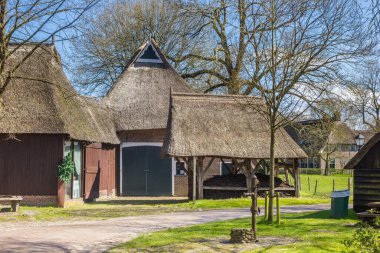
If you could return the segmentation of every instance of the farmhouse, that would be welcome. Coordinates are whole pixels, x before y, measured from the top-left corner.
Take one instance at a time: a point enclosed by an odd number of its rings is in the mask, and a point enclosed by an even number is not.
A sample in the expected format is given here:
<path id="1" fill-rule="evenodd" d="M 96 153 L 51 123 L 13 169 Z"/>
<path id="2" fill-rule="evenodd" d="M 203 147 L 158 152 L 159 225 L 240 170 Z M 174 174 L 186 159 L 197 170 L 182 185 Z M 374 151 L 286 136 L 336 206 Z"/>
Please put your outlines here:
<path id="1" fill-rule="evenodd" d="M 197 187 L 197 197 L 202 198 L 204 193 L 203 188 L 204 175 L 208 170 L 213 159 L 232 159 L 238 167 L 237 169 L 246 176 L 246 191 L 251 189 L 252 174 L 256 167 L 260 166 L 260 162 L 270 158 L 270 128 L 263 114 L 265 107 L 263 99 L 255 97 L 224 95 L 215 95 L 180 93 L 171 94 L 169 118 L 166 136 L 163 148 L 163 154 L 186 162 L 191 188 Z M 288 134 L 282 127 L 276 133 L 275 151 L 276 167 L 282 167 L 294 177 L 296 185 L 296 195 L 299 195 L 299 186 L 298 159 L 307 156 L 300 147 Z M 205 162 L 206 158 L 212 159 L 211 161 Z M 194 192 L 192 198 L 196 197 Z"/>
<path id="2" fill-rule="evenodd" d="M 380 133 L 378 133 L 373 136 L 363 148 L 346 164 L 345 169 L 354 169 L 354 198 L 353 207 L 355 212 L 363 212 L 369 210 L 368 203 L 373 202 L 380 202 Z"/>
<path id="3" fill-rule="evenodd" d="M 269 140 L 268 127 L 263 117 L 250 107 L 243 108 L 241 102 L 252 102 L 258 109 L 263 107 L 261 99 L 235 96 L 194 95 L 188 85 L 170 65 L 155 41 L 150 40 L 137 50 L 107 95 L 101 100 L 80 96 L 75 91 L 63 72 L 60 58 L 53 44 L 43 44 L 16 73 L 11 85 L 2 96 L 0 111 L 0 195 L 22 195 L 27 203 L 57 203 L 61 206 L 67 201 L 80 199 L 89 200 L 105 196 L 124 195 L 163 196 L 187 196 L 193 187 L 191 159 L 196 158 L 200 172 L 198 176 L 198 196 L 203 197 L 203 180 L 213 176 L 240 172 L 250 179 L 254 167 L 260 166 L 269 156 Z M 301 149 L 282 128 L 278 133 L 276 147 L 277 167 L 284 167 L 286 172 L 295 178 L 297 195 L 299 191 L 298 167 L 295 160 L 306 156 Z M 73 155 L 75 169 L 71 182 L 64 184 L 57 179 L 56 170 L 70 151 Z M 17 51 L 17 55 L 6 63 L 10 67 L 19 58 L 30 52 L 32 46 L 24 46 Z M 165 140 L 164 151 L 168 156 L 161 157 L 161 150 Z M 250 189 L 248 179 L 246 188 Z"/>
<path id="4" fill-rule="evenodd" d="M 305 151 L 308 155 L 308 157 L 300 160 L 300 168 L 320 168 L 323 170 L 327 167 L 330 169 L 341 170 L 346 164 L 358 151 L 374 134 L 372 131 L 368 130 L 357 131 L 350 128 L 346 123 L 339 120 L 336 120 L 332 122 L 324 123 L 323 120 L 305 120 L 286 127 L 287 131 L 292 137 Z"/>
<path id="5" fill-rule="evenodd" d="M 58 203 L 62 206 L 65 199 L 85 198 L 84 199 L 96 198 L 102 195 L 110 196 L 115 194 L 115 154 L 116 146 L 119 142 L 111 118 L 103 106 L 95 100 L 78 96 L 64 74 L 59 56 L 53 44 L 44 44 L 36 50 L 14 75 L 12 82 L 1 96 L 0 117 L 0 195 L 23 195 L 24 202 L 41 203 Z M 58 181 L 56 174 L 57 167 L 68 152 L 73 152 L 75 171 L 71 183 L 65 185 Z M 15 55 L 6 62 L 7 67 L 11 66 L 31 51 L 34 45 L 26 45 L 17 50 Z"/>

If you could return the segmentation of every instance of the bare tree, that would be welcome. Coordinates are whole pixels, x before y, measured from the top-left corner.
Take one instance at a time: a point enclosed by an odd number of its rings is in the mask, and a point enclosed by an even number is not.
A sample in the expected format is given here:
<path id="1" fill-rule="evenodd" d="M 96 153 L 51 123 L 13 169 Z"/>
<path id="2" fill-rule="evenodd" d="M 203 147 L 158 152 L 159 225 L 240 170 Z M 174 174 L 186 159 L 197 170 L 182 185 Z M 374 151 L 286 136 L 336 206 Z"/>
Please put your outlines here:
<path id="1" fill-rule="evenodd" d="M 197 19 L 184 19 L 179 10 L 180 6 L 176 4 L 176 0 L 124 0 L 105 4 L 99 9 L 95 10 L 87 15 L 77 28 L 77 37 L 73 40 L 72 47 L 72 59 L 75 59 L 72 70 L 74 79 L 74 83 L 79 85 L 83 88 L 85 92 L 103 95 L 112 85 L 127 65 L 128 61 L 140 46 L 152 37 L 157 41 L 164 53 L 172 58 L 182 57 L 182 55 L 203 47 L 201 36 L 195 40 L 191 40 L 191 32 L 197 29 Z M 184 72 L 194 64 L 194 60 L 186 64 L 173 64 L 178 71 Z"/>
<path id="2" fill-rule="evenodd" d="M 39 0 L 0 0 L 0 97 L 10 85 L 13 78 L 28 78 L 26 77 L 17 77 L 17 71 L 24 62 L 44 43 L 52 40 L 54 35 L 60 36 L 62 40 L 65 31 L 72 27 L 81 16 L 98 2 L 98 0 Z M 15 53 L 25 45 L 29 45 L 30 50 L 22 58 L 18 57 L 16 62 L 11 66 L 7 65 L 7 60 L 12 57 Z"/>
<path id="3" fill-rule="evenodd" d="M 339 76 L 340 63 L 352 60 L 366 52 L 372 45 L 367 45 L 360 17 L 360 8 L 355 1 L 272 1 L 261 4 L 268 21 L 267 26 L 269 30 L 256 35 L 253 41 L 254 55 L 252 59 L 252 78 L 255 79 L 254 87 L 265 100 L 267 105 L 267 119 L 269 123 L 271 136 L 270 155 L 270 188 L 269 221 L 273 220 L 274 175 L 276 134 L 277 130 L 293 121 L 324 94 Z M 285 20 L 289 21 L 282 25 Z"/>
<path id="4" fill-rule="evenodd" d="M 367 60 L 362 66 L 355 69 L 358 74 L 350 83 L 350 88 L 352 92 L 352 102 L 360 114 L 363 122 L 367 127 L 376 132 L 380 132 L 380 68 L 379 63 L 377 59 L 373 59 L 371 60 Z"/>

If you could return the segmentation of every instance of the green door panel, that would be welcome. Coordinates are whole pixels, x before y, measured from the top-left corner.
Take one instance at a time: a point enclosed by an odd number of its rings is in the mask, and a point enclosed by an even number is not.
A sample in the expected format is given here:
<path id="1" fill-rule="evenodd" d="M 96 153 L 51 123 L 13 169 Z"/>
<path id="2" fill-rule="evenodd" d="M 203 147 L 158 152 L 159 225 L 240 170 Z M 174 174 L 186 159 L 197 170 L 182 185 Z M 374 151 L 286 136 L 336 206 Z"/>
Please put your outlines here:
<path id="1" fill-rule="evenodd" d="M 126 147 L 122 149 L 122 193 L 125 195 L 156 196 L 172 195 L 172 177 L 171 158 L 160 159 L 160 153 L 161 147 L 153 146 L 135 146 L 131 147 Z"/>

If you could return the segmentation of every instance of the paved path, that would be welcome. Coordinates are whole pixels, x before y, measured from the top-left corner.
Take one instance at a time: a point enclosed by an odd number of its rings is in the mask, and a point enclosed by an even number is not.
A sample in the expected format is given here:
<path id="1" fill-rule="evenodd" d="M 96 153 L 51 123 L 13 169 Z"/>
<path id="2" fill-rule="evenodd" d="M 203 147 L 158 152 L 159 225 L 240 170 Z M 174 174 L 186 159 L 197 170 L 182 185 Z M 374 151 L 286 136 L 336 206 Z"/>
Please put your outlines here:
<path id="1" fill-rule="evenodd" d="M 117 218 L 100 221 L 55 222 L 24 224 L 11 223 L 3 224 L 0 223 L 0 252 L 102 252 L 116 245 L 134 238 L 143 233 L 172 228 L 186 226 L 208 222 L 247 217 L 251 216 L 249 209 L 231 209 L 229 210 L 214 210 L 191 212 L 186 212 L 133 217 Z M 330 209 L 330 205 L 302 205 L 300 206 L 294 206 L 282 207 L 282 213 L 292 213 L 325 210 Z"/>

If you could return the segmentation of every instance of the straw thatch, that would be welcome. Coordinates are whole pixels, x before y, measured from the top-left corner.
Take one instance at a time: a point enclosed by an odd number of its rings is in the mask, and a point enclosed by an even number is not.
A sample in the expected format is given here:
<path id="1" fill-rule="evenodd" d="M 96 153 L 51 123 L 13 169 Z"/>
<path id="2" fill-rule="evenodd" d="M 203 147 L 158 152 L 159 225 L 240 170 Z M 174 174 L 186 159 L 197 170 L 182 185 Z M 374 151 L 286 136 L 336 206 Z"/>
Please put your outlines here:
<path id="1" fill-rule="evenodd" d="M 262 99 L 253 97 L 194 94 L 172 94 L 167 133 L 163 148 L 163 153 L 167 155 L 179 157 L 201 156 L 243 158 L 266 159 L 270 157 L 270 130 L 269 125 L 261 112 L 264 110 L 264 104 Z M 279 129 L 276 134 L 275 153 L 275 158 L 300 158 L 307 157 L 305 153 L 287 133 L 284 129 Z"/>
<path id="2" fill-rule="evenodd" d="M 380 133 L 377 133 L 373 135 L 373 136 L 358 152 L 345 166 L 344 169 L 355 169 L 356 167 L 361 161 L 368 153 L 374 146 L 380 142 Z"/>
<path id="3" fill-rule="evenodd" d="M 115 111 L 116 125 L 118 130 L 165 129 L 167 123 L 170 89 L 179 92 L 190 92 L 190 89 L 186 83 L 170 65 L 160 50 L 156 43 L 152 40 L 141 47 L 139 49 L 131 59 L 127 66 L 105 98 L 104 101 L 109 107 Z M 136 61 L 141 52 L 150 44 L 154 47 L 163 63 L 142 63 Z"/>
<path id="4" fill-rule="evenodd" d="M 119 143 L 112 120 L 112 118 L 101 103 L 92 99 L 88 98 L 79 97 L 67 79 L 63 71 L 58 53 L 56 51 L 54 45 L 46 44 L 38 48 L 28 60 L 22 64 L 21 68 L 16 72 L 12 82 L 1 97 L 0 114 L 0 133 L 25 133 L 58 134 L 68 134 L 73 139 L 96 142 L 113 143 Z M 8 68 L 14 65 L 33 48 L 27 45 L 22 47 L 5 63 Z"/>

